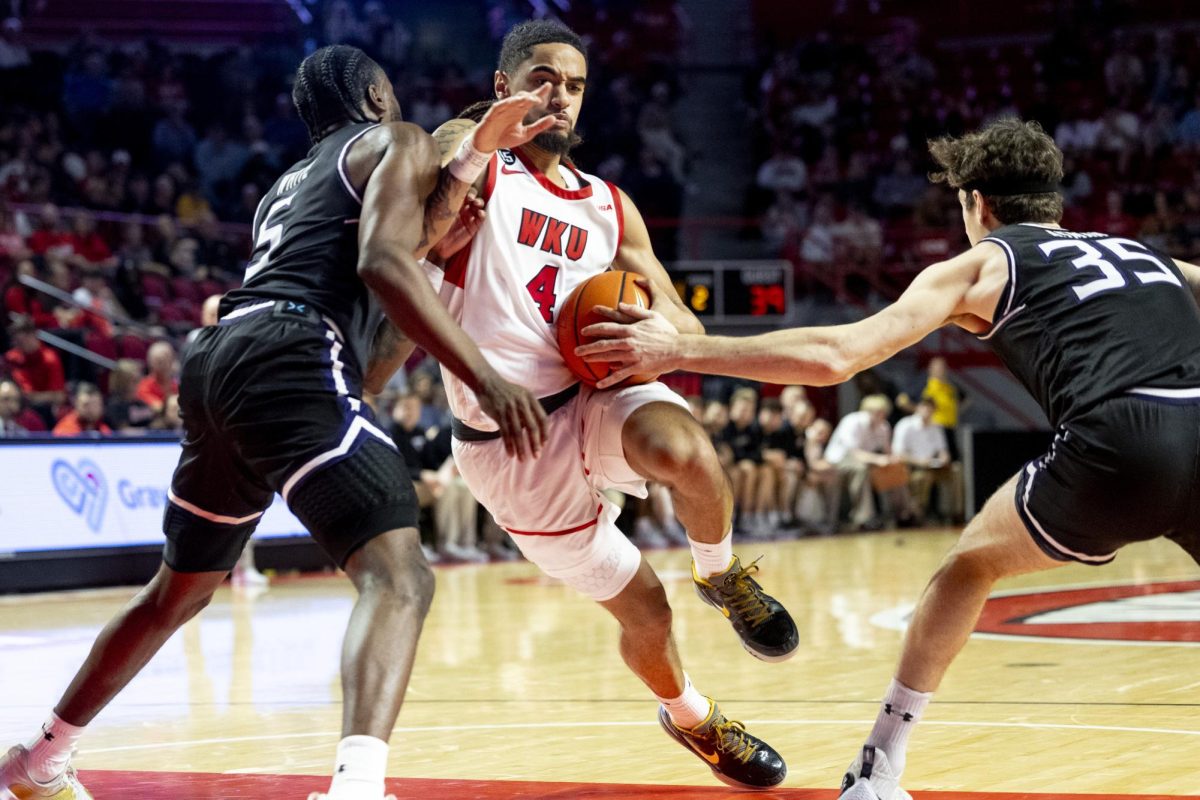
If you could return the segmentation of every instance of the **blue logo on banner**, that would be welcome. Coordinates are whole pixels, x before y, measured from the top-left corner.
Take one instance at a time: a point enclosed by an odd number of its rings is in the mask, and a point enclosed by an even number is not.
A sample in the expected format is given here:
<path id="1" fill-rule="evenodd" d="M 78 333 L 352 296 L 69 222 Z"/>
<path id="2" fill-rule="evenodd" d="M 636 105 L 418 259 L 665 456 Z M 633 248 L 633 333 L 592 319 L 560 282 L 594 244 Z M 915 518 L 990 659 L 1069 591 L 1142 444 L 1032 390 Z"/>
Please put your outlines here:
<path id="1" fill-rule="evenodd" d="M 87 459 L 79 461 L 76 467 L 64 460 L 58 459 L 51 465 L 51 477 L 55 488 L 59 495 L 72 510 L 83 517 L 91 530 L 98 533 L 101 527 L 107 498 L 107 486 L 102 472 L 95 463 Z"/>

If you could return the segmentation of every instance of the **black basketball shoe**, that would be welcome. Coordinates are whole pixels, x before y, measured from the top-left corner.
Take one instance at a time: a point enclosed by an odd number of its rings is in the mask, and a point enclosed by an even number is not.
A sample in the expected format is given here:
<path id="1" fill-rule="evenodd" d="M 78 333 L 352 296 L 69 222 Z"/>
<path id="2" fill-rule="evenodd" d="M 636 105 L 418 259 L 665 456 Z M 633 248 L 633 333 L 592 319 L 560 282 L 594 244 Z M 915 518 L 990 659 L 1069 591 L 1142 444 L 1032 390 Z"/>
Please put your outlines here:
<path id="1" fill-rule="evenodd" d="M 787 768 L 782 757 L 769 745 L 746 731 L 741 722 L 727 720 L 713 701 L 708 718 L 691 730 L 675 726 L 665 707 L 660 706 L 658 719 L 665 732 L 707 764 L 717 779 L 730 786 L 752 789 L 768 789 L 778 785 L 786 778 Z"/>
<path id="2" fill-rule="evenodd" d="M 790 615 L 778 601 L 766 594 L 751 576 L 758 571 L 757 560 L 746 567 L 741 566 L 739 559 L 735 556 L 729 568 L 723 572 L 702 579 L 697 573 L 693 562 L 693 579 L 698 593 L 703 600 L 719 610 L 730 622 L 746 650 L 762 661 L 777 662 L 789 659 L 798 649 L 799 637 L 797 628 Z"/>

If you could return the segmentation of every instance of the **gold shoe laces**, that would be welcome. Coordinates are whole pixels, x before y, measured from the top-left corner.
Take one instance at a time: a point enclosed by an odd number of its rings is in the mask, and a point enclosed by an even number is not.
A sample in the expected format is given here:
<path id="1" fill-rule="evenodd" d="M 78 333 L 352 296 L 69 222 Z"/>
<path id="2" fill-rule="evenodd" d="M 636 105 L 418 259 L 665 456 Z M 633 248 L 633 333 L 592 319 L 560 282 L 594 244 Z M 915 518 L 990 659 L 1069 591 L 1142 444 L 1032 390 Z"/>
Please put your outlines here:
<path id="1" fill-rule="evenodd" d="M 758 571 L 757 562 L 762 559 L 762 555 L 752 562 L 726 577 L 722 584 L 722 592 L 727 598 L 729 608 L 747 620 L 752 627 L 756 627 L 766 621 L 770 616 L 770 609 L 761 595 L 761 590 L 749 577 Z"/>
<path id="2" fill-rule="evenodd" d="M 743 724 L 739 721 L 728 720 L 723 718 L 712 725 L 712 730 L 717 739 L 717 747 L 722 750 L 731 754 L 744 764 L 748 763 L 757 751 L 756 746 L 751 742 Z"/>

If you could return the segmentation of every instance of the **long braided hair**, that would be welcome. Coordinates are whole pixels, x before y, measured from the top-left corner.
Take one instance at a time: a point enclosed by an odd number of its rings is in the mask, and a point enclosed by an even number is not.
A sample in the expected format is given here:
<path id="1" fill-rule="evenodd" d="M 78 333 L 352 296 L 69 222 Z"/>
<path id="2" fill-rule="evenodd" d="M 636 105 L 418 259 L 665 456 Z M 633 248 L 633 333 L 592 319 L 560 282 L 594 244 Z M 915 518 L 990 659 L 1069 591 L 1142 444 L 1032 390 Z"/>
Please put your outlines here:
<path id="1" fill-rule="evenodd" d="M 330 130 L 347 123 L 370 122 L 361 109 L 369 88 L 378 82 L 382 71 L 378 64 L 358 48 L 345 45 L 332 45 L 319 49 L 304 59 L 298 70 L 293 90 L 293 100 L 314 144 L 320 141 Z"/>

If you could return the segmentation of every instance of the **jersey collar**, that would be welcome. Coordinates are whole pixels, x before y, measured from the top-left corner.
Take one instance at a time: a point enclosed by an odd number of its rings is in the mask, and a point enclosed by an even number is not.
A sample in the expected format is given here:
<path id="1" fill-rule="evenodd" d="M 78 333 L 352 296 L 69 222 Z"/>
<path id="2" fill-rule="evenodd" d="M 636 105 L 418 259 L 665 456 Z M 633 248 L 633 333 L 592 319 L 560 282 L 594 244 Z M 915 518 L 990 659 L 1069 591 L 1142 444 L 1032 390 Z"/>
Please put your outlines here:
<path id="1" fill-rule="evenodd" d="M 561 187 L 551 181 L 534 163 L 530 158 L 519 149 L 511 150 L 530 173 L 544 189 L 558 197 L 569 200 L 580 200 L 592 197 L 593 187 L 578 171 L 570 161 L 563 162 L 579 180 L 581 188 L 574 190 Z"/>

